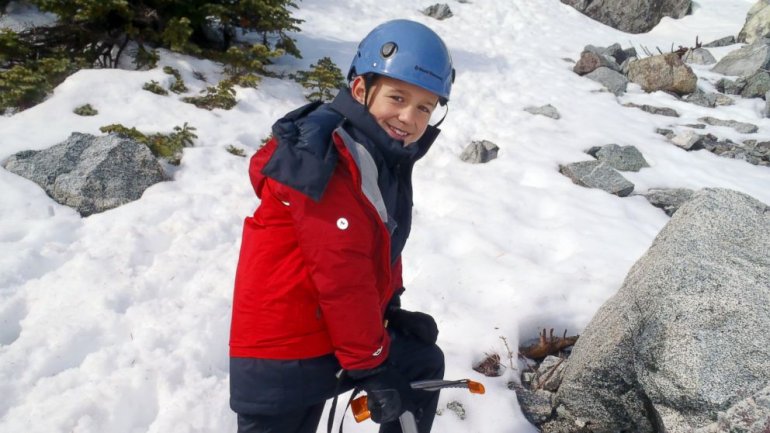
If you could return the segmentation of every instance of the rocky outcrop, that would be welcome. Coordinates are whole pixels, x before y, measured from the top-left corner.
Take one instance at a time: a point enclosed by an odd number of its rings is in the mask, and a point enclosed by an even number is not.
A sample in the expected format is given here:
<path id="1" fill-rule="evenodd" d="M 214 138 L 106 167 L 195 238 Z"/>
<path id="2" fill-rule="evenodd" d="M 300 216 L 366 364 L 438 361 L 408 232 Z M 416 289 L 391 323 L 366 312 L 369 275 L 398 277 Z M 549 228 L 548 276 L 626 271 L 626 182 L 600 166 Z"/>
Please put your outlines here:
<path id="1" fill-rule="evenodd" d="M 628 77 L 630 81 L 638 84 L 647 92 L 652 92 L 661 90 L 675 93 L 681 95 L 693 93 L 697 88 L 697 76 L 693 73 L 692 69 L 683 62 L 676 53 L 669 53 L 668 54 L 653 56 L 631 62 L 629 66 Z"/>
<path id="2" fill-rule="evenodd" d="M 448 4 L 435 4 L 428 7 L 421 12 L 425 15 L 434 18 L 438 20 L 442 20 L 453 17 L 453 14 Z"/>
<path id="3" fill-rule="evenodd" d="M 620 146 L 616 144 L 609 144 L 600 147 L 598 146 L 588 149 L 586 153 L 608 164 L 613 168 L 620 171 L 628 171 L 637 172 L 643 168 L 650 167 L 639 150 L 633 146 Z"/>
<path id="4" fill-rule="evenodd" d="M 466 147 L 460 156 L 460 159 L 465 162 L 476 164 L 481 163 L 486 163 L 497 158 L 499 147 L 495 144 L 486 140 L 482 140 L 480 141 L 473 141 Z"/>
<path id="5" fill-rule="evenodd" d="M 689 189 L 681 188 L 673 188 L 671 189 L 651 189 L 647 192 L 642 194 L 652 205 L 661 209 L 669 216 L 671 216 L 687 201 L 692 198 L 694 191 Z"/>
<path id="6" fill-rule="evenodd" d="M 720 126 L 732 128 L 738 132 L 745 134 L 749 134 L 754 133 L 758 131 L 758 127 L 755 125 L 750 123 L 734 121 L 735 120 L 725 120 L 708 116 L 699 118 L 698 120 L 712 126 Z"/>
<path id="7" fill-rule="evenodd" d="M 585 77 L 602 84 L 605 88 L 615 95 L 619 96 L 626 92 L 627 86 L 629 81 L 625 75 L 610 68 L 604 67 L 600 67 L 585 75 Z"/>
<path id="8" fill-rule="evenodd" d="M 747 77 L 752 75 L 761 70 L 765 70 L 770 69 L 770 39 L 762 38 L 751 44 L 731 52 L 721 59 L 711 70 L 725 75 Z"/>
<path id="9" fill-rule="evenodd" d="M 691 0 L 560 0 L 565 4 L 571 6 L 582 13 L 593 19 L 609 26 L 628 33 L 641 33 L 649 31 L 657 25 L 664 16 L 675 18 L 680 18 L 689 13 L 691 6 Z"/>
<path id="10" fill-rule="evenodd" d="M 608 163 L 594 159 L 593 161 L 583 161 L 560 166 L 560 172 L 571 179 L 575 183 L 584 187 L 601 189 L 609 193 L 624 197 L 629 195 L 634 190 L 634 184 L 630 182 L 608 164 Z"/>
<path id="11" fill-rule="evenodd" d="M 682 98 L 683 101 L 705 107 L 713 108 L 719 106 L 733 105 L 734 101 L 730 97 L 720 93 L 706 92 L 698 88 L 694 93 L 687 95 Z"/>
<path id="12" fill-rule="evenodd" d="M 710 42 L 702 45 L 703 47 L 707 48 L 711 48 L 722 47 L 732 45 L 736 43 L 735 37 L 731 35 L 732 36 L 727 36 Z"/>
<path id="13" fill-rule="evenodd" d="M 694 48 L 686 51 L 682 57 L 682 59 L 685 63 L 689 64 L 706 65 L 715 64 L 716 60 L 712 54 L 708 50 L 704 48 Z"/>
<path id="14" fill-rule="evenodd" d="M 7 170 L 26 178 L 38 184 L 57 202 L 74 208 L 83 216 L 105 211 L 140 198 L 144 191 L 152 185 L 165 179 L 163 169 L 146 145 L 115 135 L 97 137 L 89 134 L 73 133 L 67 140 L 46 150 L 38 151 L 23 151 L 12 156 L 3 164 Z"/>
<path id="15" fill-rule="evenodd" d="M 658 107 L 645 104 L 626 103 L 622 106 L 627 107 L 637 108 L 648 113 L 656 115 L 660 115 L 670 117 L 680 117 L 679 113 L 675 110 L 667 107 Z"/>
<path id="16" fill-rule="evenodd" d="M 714 135 L 710 134 L 699 134 L 692 130 L 687 130 L 677 133 L 664 134 L 671 143 L 688 151 L 704 149 L 717 155 L 734 159 L 743 160 L 753 165 L 766 166 L 770 166 L 770 142 L 760 142 L 752 139 L 743 141 L 743 144 L 736 143 L 728 139 L 720 139 Z"/>
<path id="17" fill-rule="evenodd" d="M 619 71 L 619 66 L 613 57 L 596 52 L 587 50 L 582 53 L 580 58 L 572 70 L 579 75 L 585 75 L 594 71 L 599 68 L 604 67 L 617 71 Z"/>
<path id="18" fill-rule="evenodd" d="M 736 404 L 726 411 L 720 412 L 717 416 L 717 422 L 703 428 L 698 429 L 693 433 L 715 433 L 730 432 L 753 433 L 767 433 L 770 429 L 770 385 L 751 396 Z"/>
<path id="19" fill-rule="evenodd" d="M 738 42 L 752 43 L 764 37 L 770 37 L 770 0 L 759 0 L 752 6 L 747 15 L 746 21 L 737 38 Z"/>
<path id="20" fill-rule="evenodd" d="M 719 412 L 724 412 L 770 385 L 770 335 L 763 331 L 770 326 L 770 216 L 769 206 L 744 194 L 724 189 L 710 189 L 698 192 L 677 211 L 642 258 L 632 267 L 618 293 L 600 308 L 574 347 L 557 394 L 553 412 L 563 424 L 573 426 L 569 431 L 616 432 L 682 432 L 710 425 Z"/>
<path id="21" fill-rule="evenodd" d="M 745 98 L 764 98 L 765 94 L 770 90 L 770 73 L 764 71 L 760 71 L 747 78 L 743 87 L 740 91 L 740 95 Z"/>

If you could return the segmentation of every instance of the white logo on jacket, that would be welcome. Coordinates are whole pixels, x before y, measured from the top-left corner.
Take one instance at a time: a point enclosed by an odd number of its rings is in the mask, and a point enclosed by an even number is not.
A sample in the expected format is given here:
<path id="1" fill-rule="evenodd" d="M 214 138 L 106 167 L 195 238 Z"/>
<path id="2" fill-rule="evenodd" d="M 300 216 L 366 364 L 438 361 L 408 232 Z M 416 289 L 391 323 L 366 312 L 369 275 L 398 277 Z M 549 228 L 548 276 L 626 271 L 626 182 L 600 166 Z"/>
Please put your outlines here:
<path id="1" fill-rule="evenodd" d="M 382 353 L 383 349 L 383 347 L 381 346 L 371 355 L 374 357 L 378 356 Z"/>

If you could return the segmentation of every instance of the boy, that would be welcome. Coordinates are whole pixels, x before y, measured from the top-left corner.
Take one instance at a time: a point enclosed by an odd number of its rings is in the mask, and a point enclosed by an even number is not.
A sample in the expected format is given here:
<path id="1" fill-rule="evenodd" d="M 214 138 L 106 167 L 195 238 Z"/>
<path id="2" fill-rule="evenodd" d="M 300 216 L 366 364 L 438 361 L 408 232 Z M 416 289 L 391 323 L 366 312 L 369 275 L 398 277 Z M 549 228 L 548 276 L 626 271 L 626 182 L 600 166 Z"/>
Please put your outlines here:
<path id="1" fill-rule="evenodd" d="M 428 123 L 435 108 L 448 102 L 454 75 L 451 58 L 442 40 L 425 25 L 403 19 L 381 24 L 361 41 L 348 73 L 349 89 L 343 89 L 331 104 L 311 103 L 290 113 L 273 125 L 273 138 L 252 157 L 249 171 L 252 184 L 261 202 L 253 217 L 245 220 L 235 286 L 230 343 L 231 408 L 238 414 L 238 432 L 312 433 L 317 431 L 325 401 L 354 386 L 366 392 L 373 421 L 381 423 L 380 432 L 401 432 L 398 418 L 406 409 L 415 415 L 420 433 L 430 432 L 438 400 L 438 392 L 410 390 L 409 381 L 443 378 L 444 358 L 436 343 L 438 329 L 431 315 L 401 310 L 399 298 L 402 288 L 400 256 L 410 231 L 412 199 L 411 173 L 414 163 L 426 153 L 440 131 Z"/>

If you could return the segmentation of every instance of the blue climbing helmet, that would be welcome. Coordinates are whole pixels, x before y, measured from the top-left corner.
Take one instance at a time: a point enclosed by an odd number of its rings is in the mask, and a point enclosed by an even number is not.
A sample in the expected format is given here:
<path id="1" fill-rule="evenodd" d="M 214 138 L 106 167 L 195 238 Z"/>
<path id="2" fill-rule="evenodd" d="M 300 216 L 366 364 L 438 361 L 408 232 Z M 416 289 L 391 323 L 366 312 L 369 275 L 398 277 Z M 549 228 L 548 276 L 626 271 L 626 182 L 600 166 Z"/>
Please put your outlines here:
<path id="1" fill-rule="evenodd" d="M 373 73 L 401 80 L 425 89 L 439 96 L 440 103 L 444 104 L 448 101 L 455 75 L 451 57 L 446 46 L 440 37 L 425 25 L 412 21 L 400 19 L 386 22 L 373 29 L 360 43 L 349 70 L 347 78 L 350 82 L 355 76 Z"/>

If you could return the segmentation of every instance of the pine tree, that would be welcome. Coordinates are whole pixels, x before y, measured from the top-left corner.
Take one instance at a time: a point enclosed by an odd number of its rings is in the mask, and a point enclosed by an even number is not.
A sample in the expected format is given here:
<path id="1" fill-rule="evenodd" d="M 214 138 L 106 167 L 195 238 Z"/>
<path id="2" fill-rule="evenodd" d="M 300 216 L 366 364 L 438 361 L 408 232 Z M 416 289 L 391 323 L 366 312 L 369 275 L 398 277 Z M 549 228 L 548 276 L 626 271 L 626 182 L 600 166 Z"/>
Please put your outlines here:
<path id="1" fill-rule="evenodd" d="M 300 57 L 300 53 L 288 32 L 298 32 L 301 20 L 292 17 L 291 12 L 298 6 L 291 0 L 26 0 L 42 10 L 56 14 L 59 18 L 56 24 L 49 27 L 33 28 L 17 34 L 9 31 L 0 31 L 0 88 L 3 92 L 0 102 L 0 111 L 10 107 L 27 107 L 38 102 L 68 74 L 82 67 L 116 67 L 127 46 L 133 42 L 139 46 L 135 62 L 137 67 L 154 66 L 158 59 L 154 49 L 161 47 L 189 54 L 202 56 L 227 63 L 231 60 L 243 63 L 232 65 L 235 81 L 255 85 L 260 80 L 252 74 L 266 74 L 265 66 L 270 64 L 273 58 L 285 54 Z M 237 40 L 239 33 L 255 32 L 261 36 L 262 44 L 242 45 Z M 66 61 L 66 67 L 51 68 L 52 64 L 41 63 L 46 59 L 53 59 L 60 66 Z M 2 8 L 9 2 L 0 1 Z"/>
<path id="2" fill-rule="evenodd" d="M 327 101 L 333 99 L 337 90 L 344 86 L 344 78 L 341 71 L 333 62 L 329 57 L 323 57 L 315 64 L 311 64 L 311 71 L 299 71 L 296 75 L 296 79 L 304 88 L 314 90 L 306 98 L 312 101 Z"/>

